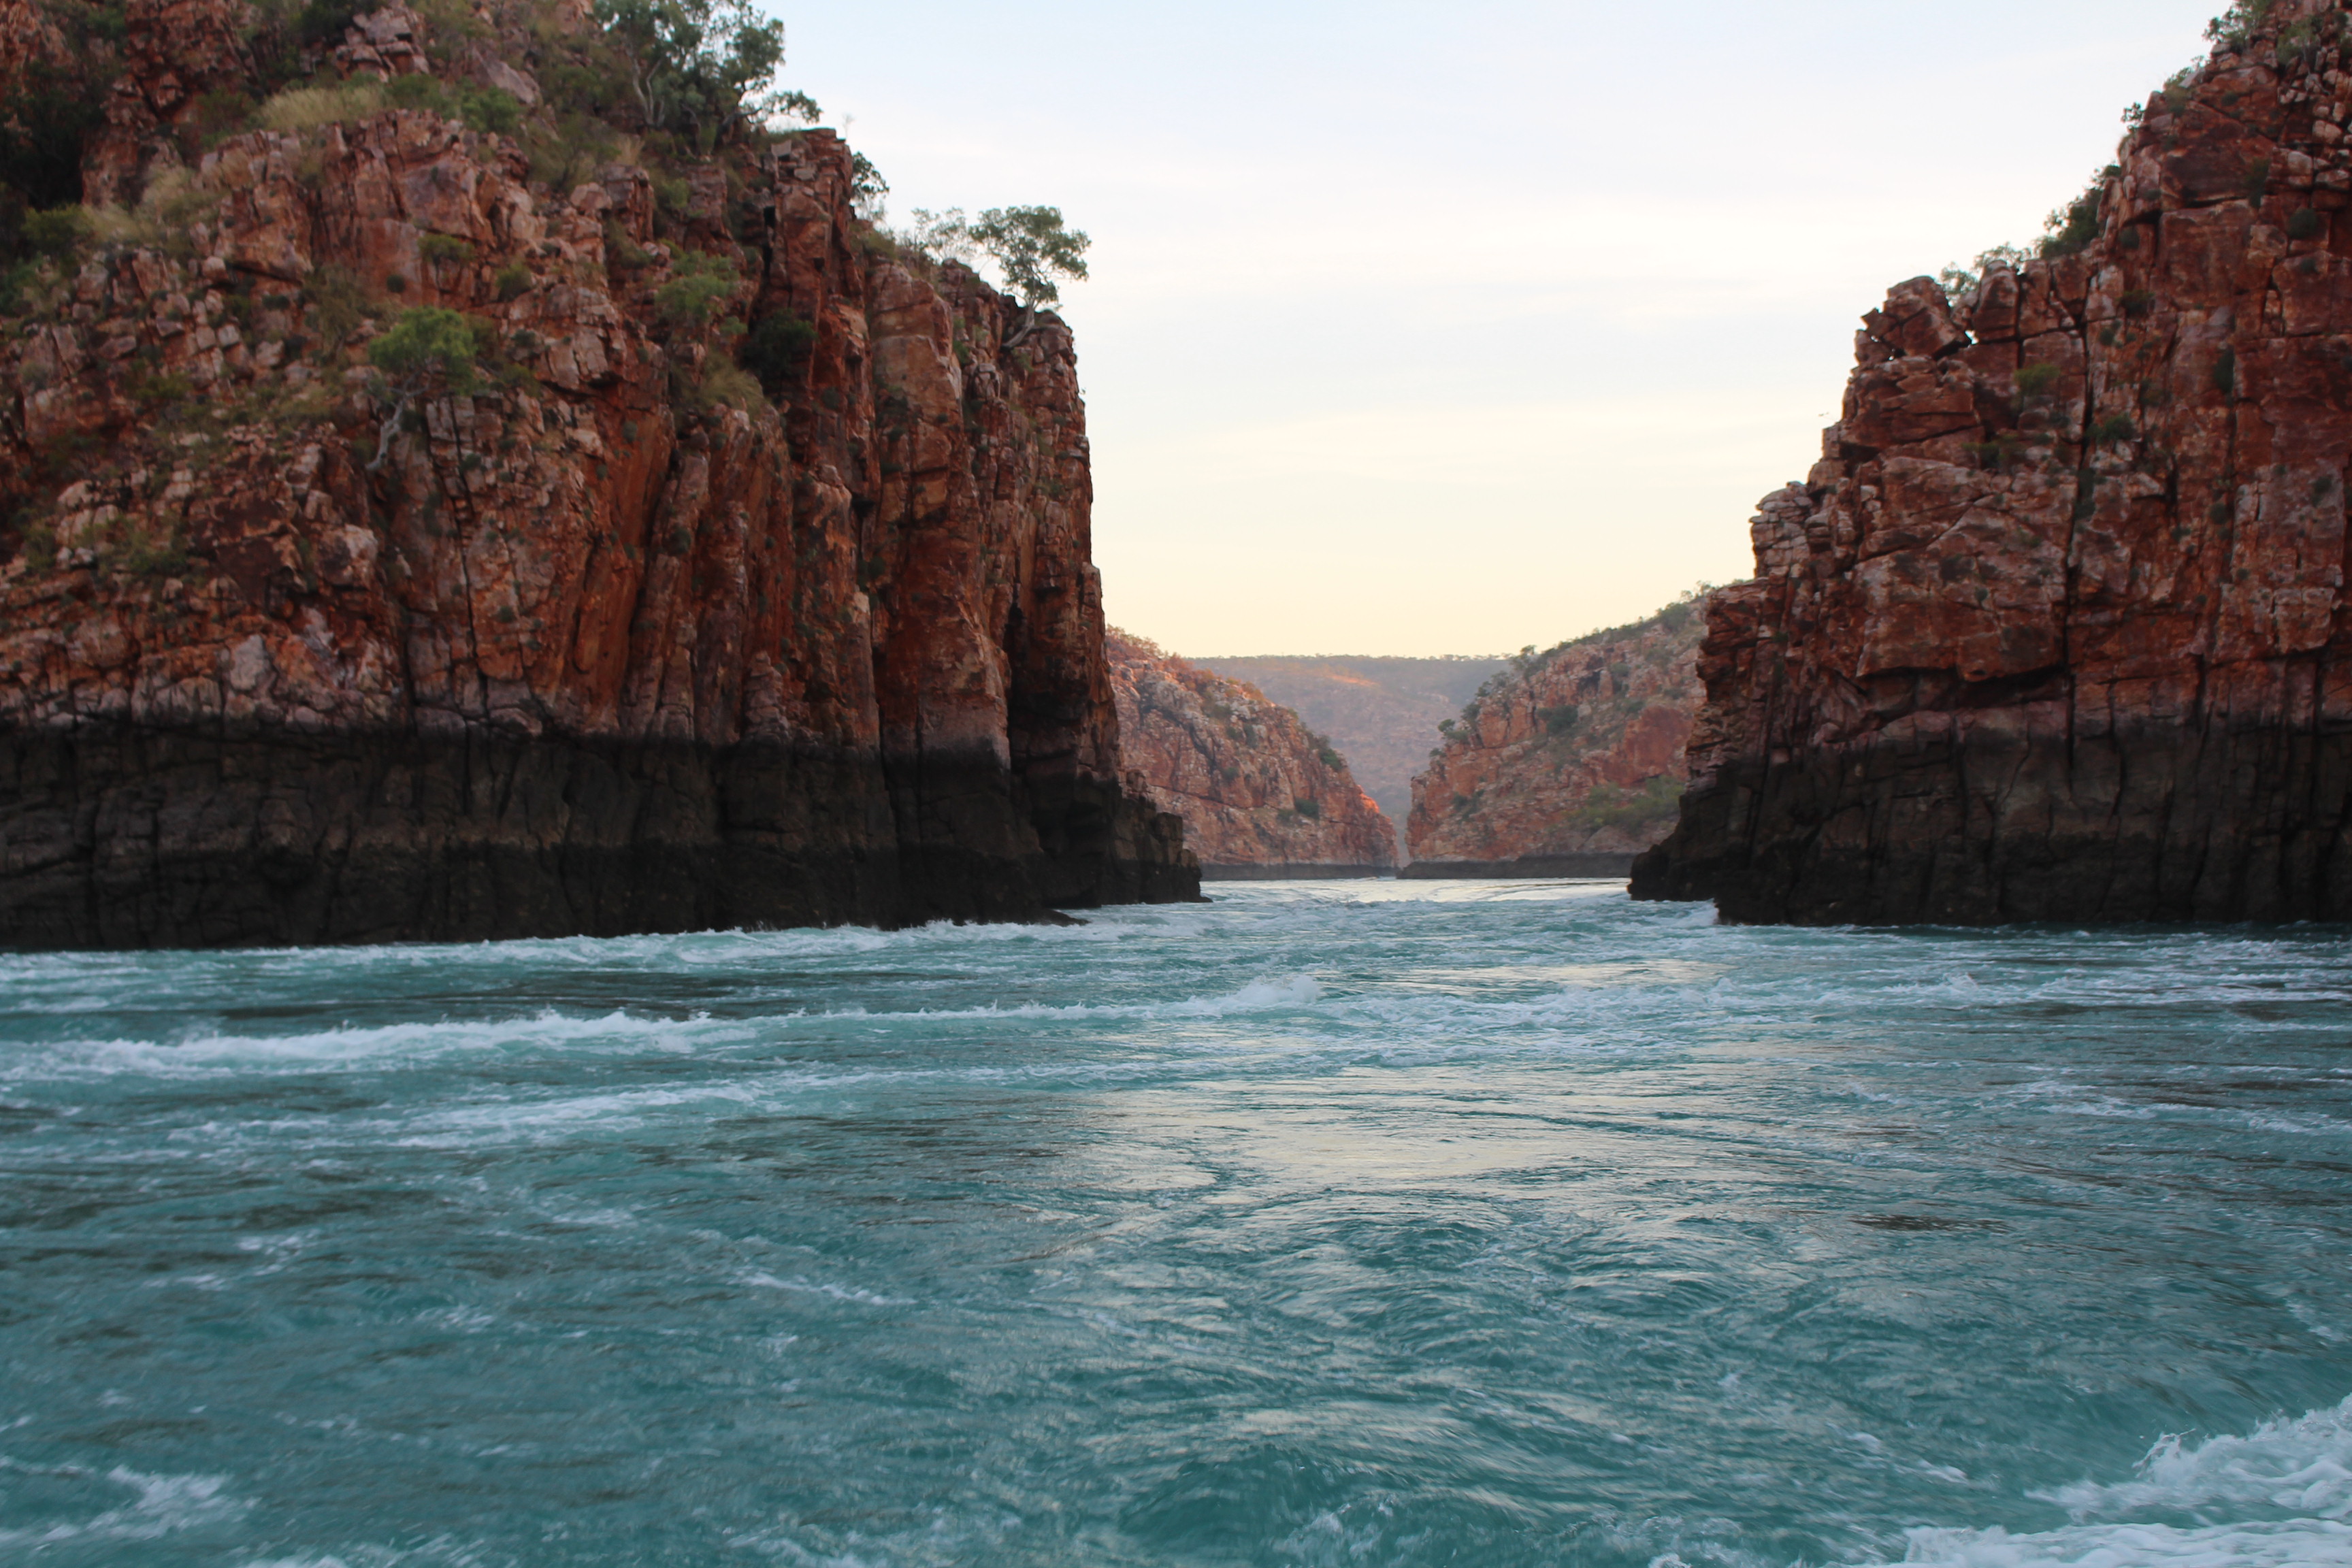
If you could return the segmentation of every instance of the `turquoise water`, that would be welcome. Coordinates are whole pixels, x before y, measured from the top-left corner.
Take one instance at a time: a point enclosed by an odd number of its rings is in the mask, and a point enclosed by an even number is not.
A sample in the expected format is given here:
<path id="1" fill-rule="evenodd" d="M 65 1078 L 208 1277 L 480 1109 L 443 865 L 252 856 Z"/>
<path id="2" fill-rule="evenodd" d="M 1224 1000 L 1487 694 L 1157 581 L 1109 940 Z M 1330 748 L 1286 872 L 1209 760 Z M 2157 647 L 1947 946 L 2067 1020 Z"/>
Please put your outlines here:
<path id="1" fill-rule="evenodd" d="M 1381 883 L 1234 886 L 1209 906 L 1101 911 L 1076 929 L 938 928 L 252 953 L 0 956 L 0 1561 L 65 1564 L 1254 1564 L 2352 1563 L 2352 944 L 2343 931 L 1869 933 L 1717 928 L 1702 906 L 1634 905 L 1604 885 Z"/>

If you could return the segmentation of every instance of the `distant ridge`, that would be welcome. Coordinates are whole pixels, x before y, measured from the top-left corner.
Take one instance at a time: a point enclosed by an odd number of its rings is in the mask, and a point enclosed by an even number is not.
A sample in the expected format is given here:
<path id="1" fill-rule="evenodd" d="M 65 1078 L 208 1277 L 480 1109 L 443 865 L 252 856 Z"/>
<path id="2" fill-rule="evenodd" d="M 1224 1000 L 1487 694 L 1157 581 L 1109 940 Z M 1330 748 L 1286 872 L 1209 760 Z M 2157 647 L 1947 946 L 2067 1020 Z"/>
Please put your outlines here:
<path id="1" fill-rule="evenodd" d="M 1295 710 L 1313 728 L 1328 736 L 1346 758 L 1355 780 L 1391 820 L 1402 823 L 1411 809 L 1412 776 L 1426 765 L 1430 751 L 1438 743 L 1437 724 L 1454 718 L 1485 681 L 1509 663 L 1505 656 L 1449 656 L 1424 658 L 1339 655 L 1264 655 L 1196 658 L 1192 663 L 1256 686 L 1270 698 Z"/>

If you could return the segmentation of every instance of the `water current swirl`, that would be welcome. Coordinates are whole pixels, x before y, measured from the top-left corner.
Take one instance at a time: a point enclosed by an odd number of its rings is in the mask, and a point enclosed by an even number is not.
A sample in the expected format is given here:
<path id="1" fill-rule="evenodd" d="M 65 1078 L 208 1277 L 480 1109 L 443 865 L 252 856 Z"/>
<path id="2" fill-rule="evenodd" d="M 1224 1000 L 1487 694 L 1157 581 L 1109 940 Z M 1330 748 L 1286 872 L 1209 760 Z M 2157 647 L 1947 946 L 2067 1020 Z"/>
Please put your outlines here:
<path id="1" fill-rule="evenodd" d="M 1210 905 L 1097 911 L 1073 928 L 941 927 L 293 952 L 0 956 L 0 1563 L 295 1568 L 601 1563 L 1477 1565 L 2352 1565 L 2352 942 L 2342 930 L 1870 931 L 1723 928 L 1701 906 L 1634 906 L 1611 885 L 1379 883 L 1238 885 Z"/>

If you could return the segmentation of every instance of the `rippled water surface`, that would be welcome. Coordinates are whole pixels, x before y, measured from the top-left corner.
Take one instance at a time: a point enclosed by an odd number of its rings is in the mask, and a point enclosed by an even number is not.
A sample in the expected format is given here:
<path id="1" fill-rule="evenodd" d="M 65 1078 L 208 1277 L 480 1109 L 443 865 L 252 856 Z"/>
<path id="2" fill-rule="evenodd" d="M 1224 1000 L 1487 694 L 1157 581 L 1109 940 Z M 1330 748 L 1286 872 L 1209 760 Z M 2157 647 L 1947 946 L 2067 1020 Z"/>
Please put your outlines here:
<path id="1" fill-rule="evenodd" d="M 0 957 L 0 1561 L 52 1563 L 1531 1564 L 2352 1563 L 2352 944 L 2343 931 L 1869 933 L 1718 928 L 1702 906 L 1633 906 L 1609 885 L 1381 883 L 1229 886 L 1211 906 L 1100 911 L 1077 929 L 939 928 L 226 954 Z"/>

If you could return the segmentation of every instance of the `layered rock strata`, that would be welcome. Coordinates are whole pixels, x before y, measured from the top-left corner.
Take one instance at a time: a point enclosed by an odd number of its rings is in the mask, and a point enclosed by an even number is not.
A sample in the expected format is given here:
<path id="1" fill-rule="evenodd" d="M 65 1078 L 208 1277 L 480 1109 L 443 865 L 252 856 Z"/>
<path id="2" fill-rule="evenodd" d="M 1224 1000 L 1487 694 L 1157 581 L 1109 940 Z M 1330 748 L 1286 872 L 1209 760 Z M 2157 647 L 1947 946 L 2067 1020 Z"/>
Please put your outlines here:
<path id="1" fill-rule="evenodd" d="M 1926 278 L 1900 285 L 1866 318 L 1843 413 L 1809 479 L 1767 498 L 1752 524 L 1758 575 L 1715 596 L 1699 665 L 1707 695 L 1690 749 L 1691 784 L 1675 835 L 1637 868 L 1637 896 L 1715 899 L 1729 919 L 1785 921 L 2233 921 L 2352 917 L 2352 626 L 2346 597 L 2345 481 L 2352 438 L 2352 59 L 2339 5 L 2277 0 L 2256 19 L 2233 12 L 2210 60 L 2151 99 L 2112 166 L 2043 258 L 1991 268 L 1957 305 Z"/>
<path id="2" fill-rule="evenodd" d="M 1368 876 L 1391 869 L 1397 862 L 1393 827 L 1350 776 L 1344 758 L 1291 711 L 1247 683 L 1229 679 L 1113 628 L 1107 643 L 1118 713 L 1121 756 L 1131 788 L 1183 820 L 1185 840 L 1202 862 L 1204 877 L 1230 879 L 1286 876 Z"/>
<path id="3" fill-rule="evenodd" d="M 1455 720 L 1443 727 L 1441 743 L 1415 780 L 1407 832 L 1415 875 L 1625 875 L 1636 855 L 1673 828 L 1685 771 L 1685 749 L 1702 692 L 1694 668 L 1704 621 L 1702 605 L 1686 599 L 1640 623 L 1589 635 L 1539 654 L 1526 652 L 1486 683 Z"/>
<path id="4" fill-rule="evenodd" d="M 590 25 L 560 7 L 536 34 L 504 15 L 506 53 L 488 59 L 479 29 L 446 51 L 415 14 L 386 6 L 309 56 L 312 85 L 436 69 L 498 86 L 527 116 L 516 136 L 475 131 L 443 109 L 316 105 L 202 145 L 186 117 L 251 72 L 248 15 L 227 0 L 133 0 L 105 129 L 86 151 L 95 230 L 23 286 L 0 345 L 0 943 L 119 947 L 597 934 L 738 925 L 1030 917 L 1048 908 L 1195 895 L 1180 823 L 1125 789 L 1089 531 L 1089 460 L 1070 331 L 1051 315 L 1028 316 L 968 270 L 901 257 L 854 213 L 852 154 L 828 132 L 751 140 L 652 173 L 619 154 L 598 163 L 534 121 L 533 48 Z M 441 348 L 422 363 L 369 353 L 395 330 Z M 728 348 L 748 326 L 764 393 Z"/>

